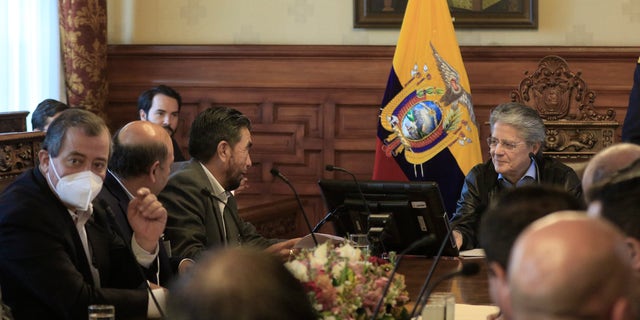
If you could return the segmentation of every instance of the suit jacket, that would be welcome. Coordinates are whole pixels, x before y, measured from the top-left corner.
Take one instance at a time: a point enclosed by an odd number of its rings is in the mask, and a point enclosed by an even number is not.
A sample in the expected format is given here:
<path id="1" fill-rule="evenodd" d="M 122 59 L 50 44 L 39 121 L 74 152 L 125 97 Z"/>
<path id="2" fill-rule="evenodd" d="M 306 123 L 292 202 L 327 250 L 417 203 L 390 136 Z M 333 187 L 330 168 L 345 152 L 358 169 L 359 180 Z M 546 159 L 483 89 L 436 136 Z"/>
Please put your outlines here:
<path id="1" fill-rule="evenodd" d="M 94 208 L 108 213 L 107 206 L 113 213 L 115 221 L 118 227 L 118 230 L 130 248 L 133 231 L 127 219 L 127 209 L 130 200 L 125 190 L 118 182 L 111 172 L 108 172 L 105 179 L 102 190 L 93 202 Z M 171 261 L 162 241 L 160 241 L 158 256 L 160 268 L 160 285 L 166 287 L 177 271 L 177 263 L 175 264 Z M 156 272 L 158 271 L 156 262 L 147 269 L 143 269 L 149 281 L 157 284 Z"/>
<path id="2" fill-rule="evenodd" d="M 92 254 L 91 262 L 100 272 L 101 288 L 94 286 L 88 262 L 79 236 L 68 210 L 52 191 L 39 169 L 35 168 L 24 173 L 0 195 L 0 283 L 5 301 L 12 309 L 14 316 L 18 319 L 86 319 L 88 304 L 114 304 L 118 318 L 146 317 L 148 300 L 147 291 L 143 288 L 144 281 L 137 270 L 137 263 L 129 252 L 125 242 L 112 230 L 105 213 L 96 209 L 85 226 Z"/>
<path id="3" fill-rule="evenodd" d="M 452 219 L 452 223 L 457 223 L 455 229 L 461 232 L 464 240 L 461 250 L 467 250 L 477 247 L 478 243 L 476 235 L 477 230 L 482 215 L 492 201 L 498 197 L 504 190 L 498 180 L 498 176 L 490 158 L 487 162 L 474 166 L 465 178 L 464 184 L 461 192 L 461 196 L 457 204 L 457 209 Z M 540 175 L 538 178 L 541 184 L 548 184 L 560 187 L 574 195 L 578 199 L 582 199 L 582 193 L 581 182 L 576 173 L 571 168 L 552 158 L 536 156 L 536 161 L 538 165 Z"/>
<path id="4" fill-rule="evenodd" d="M 165 189 L 160 193 L 158 197 L 165 207 L 168 213 L 168 217 L 165 236 L 171 243 L 172 255 L 195 259 L 201 254 L 203 250 L 223 245 L 227 243 L 249 245 L 261 248 L 265 248 L 279 241 L 274 239 L 267 239 L 258 234 L 254 226 L 242 220 L 238 215 L 237 205 L 232 195 L 227 202 L 227 207 L 230 211 L 231 218 L 224 221 L 229 226 L 227 238 L 224 237 L 220 210 L 218 201 L 209 196 L 203 195 L 202 190 L 212 191 L 211 184 L 201 164 L 196 160 L 191 160 L 171 176 Z"/>
<path id="5" fill-rule="evenodd" d="M 633 85 L 630 94 L 627 112 L 623 123 L 622 132 L 622 141 L 640 144 L 640 58 L 638 58 L 638 63 L 636 66 L 634 74 Z"/>

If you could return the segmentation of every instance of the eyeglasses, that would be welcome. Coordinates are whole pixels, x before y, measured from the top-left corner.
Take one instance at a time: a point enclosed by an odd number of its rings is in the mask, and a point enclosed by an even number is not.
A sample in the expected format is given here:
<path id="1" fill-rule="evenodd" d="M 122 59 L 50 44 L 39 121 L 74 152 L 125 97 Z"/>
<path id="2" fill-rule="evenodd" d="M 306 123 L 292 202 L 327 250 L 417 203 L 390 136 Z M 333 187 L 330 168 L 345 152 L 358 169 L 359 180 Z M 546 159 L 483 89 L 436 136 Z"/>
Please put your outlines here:
<path id="1" fill-rule="evenodd" d="M 488 144 L 490 148 L 496 148 L 498 144 L 501 144 L 503 148 L 510 151 L 515 149 L 520 145 L 526 143 L 524 142 L 515 142 L 497 139 L 498 138 L 488 137 L 487 140 L 487 144 Z"/>

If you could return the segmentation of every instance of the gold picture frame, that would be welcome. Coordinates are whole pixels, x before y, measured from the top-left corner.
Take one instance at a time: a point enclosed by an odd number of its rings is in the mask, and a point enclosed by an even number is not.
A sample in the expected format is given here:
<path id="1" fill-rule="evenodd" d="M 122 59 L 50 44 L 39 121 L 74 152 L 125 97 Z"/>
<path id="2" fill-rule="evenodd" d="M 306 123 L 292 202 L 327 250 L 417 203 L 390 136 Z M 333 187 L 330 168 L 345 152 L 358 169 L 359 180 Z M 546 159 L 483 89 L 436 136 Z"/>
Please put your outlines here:
<path id="1" fill-rule="evenodd" d="M 538 29 L 538 0 L 448 0 L 455 28 L 501 28 Z M 408 0 L 354 0 L 354 28 L 400 28 Z"/>

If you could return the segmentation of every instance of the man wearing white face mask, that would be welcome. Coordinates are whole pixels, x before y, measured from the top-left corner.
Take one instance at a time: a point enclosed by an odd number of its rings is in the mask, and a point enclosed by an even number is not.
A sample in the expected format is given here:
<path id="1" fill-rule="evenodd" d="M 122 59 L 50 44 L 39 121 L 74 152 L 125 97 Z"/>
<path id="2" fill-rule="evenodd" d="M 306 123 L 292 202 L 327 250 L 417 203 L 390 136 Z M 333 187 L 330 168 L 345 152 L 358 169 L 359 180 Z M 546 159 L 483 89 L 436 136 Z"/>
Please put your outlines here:
<path id="1" fill-rule="evenodd" d="M 110 133 L 103 120 L 90 112 L 77 109 L 70 109 L 62 113 L 50 126 L 38 156 L 40 163 L 38 167 L 28 171 L 11 184 L 0 197 L 0 280 L 5 301 L 11 308 L 16 318 L 82 319 L 87 317 L 87 306 L 93 304 L 114 304 L 118 318 L 140 318 L 154 316 L 157 312 L 144 287 L 145 282 L 136 264 L 146 268 L 154 261 L 158 251 L 158 241 L 166 223 L 166 211 L 147 188 L 138 189 L 129 205 L 127 216 L 133 230 L 131 242 L 135 256 L 131 255 L 125 241 L 114 232 L 105 212 L 94 211 L 91 202 L 101 189 L 110 153 Z"/>

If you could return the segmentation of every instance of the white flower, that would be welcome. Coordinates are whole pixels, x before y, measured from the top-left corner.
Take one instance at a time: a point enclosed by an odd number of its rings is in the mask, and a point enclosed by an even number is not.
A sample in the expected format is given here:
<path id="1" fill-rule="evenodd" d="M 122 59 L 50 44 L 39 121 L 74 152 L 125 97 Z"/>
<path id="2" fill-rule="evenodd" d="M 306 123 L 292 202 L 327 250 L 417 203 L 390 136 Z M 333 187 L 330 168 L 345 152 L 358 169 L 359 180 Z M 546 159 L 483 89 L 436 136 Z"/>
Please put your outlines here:
<path id="1" fill-rule="evenodd" d="M 303 282 L 307 282 L 309 281 L 308 270 L 307 266 L 298 260 L 295 260 L 285 263 L 285 267 L 299 280 Z"/>
<path id="2" fill-rule="evenodd" d="M 336 249 L 340 257 L 348 259 L 349 262 L 357 262 L 361 260 L 361 250 L 355 248 L 347 243 L 342 246 Z"/>
<path id="3" fill-rule="evenodd" d="M 331 271 L 333 279 L 334 278 L 340 278 L 340 277 L 346 266 L 346 263 L 343 261 L 338 261 L 333 265 Z"/>
<path id="4" fill-rule="evenodd" d="M 327 254 L 328 256 L 328 251 L 327 242 L 320 244 L 313 252 L 309 260 L 311 269 L 312 268 L 323 268 L 327 262 L 328 261 Z"/>

